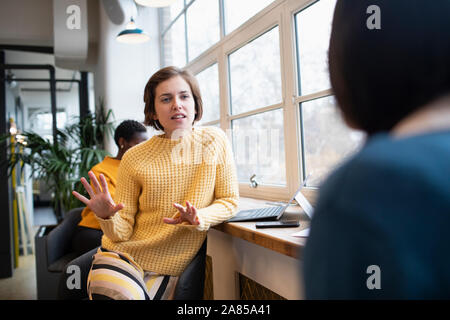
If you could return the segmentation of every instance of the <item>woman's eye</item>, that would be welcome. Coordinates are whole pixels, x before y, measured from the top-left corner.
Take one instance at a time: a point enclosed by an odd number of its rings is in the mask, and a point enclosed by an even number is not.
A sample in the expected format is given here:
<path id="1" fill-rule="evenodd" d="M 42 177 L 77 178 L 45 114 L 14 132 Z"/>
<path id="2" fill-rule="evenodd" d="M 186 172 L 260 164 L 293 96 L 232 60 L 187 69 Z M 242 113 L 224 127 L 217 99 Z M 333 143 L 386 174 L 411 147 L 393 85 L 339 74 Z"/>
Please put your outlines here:
<path id="1" fill-rule="evenodd" d="M 163 98 L 162 97 L 161 102 L 166 103 L 168 103 L 170 100 L 170 98 Z"/>
<path id="2" fill-rule="evenodd" d="M 185 94 L 187 95 L 182 95 L 181 97 L 183 98 L 181 99 L 185 99 L 189 98 L 189 95 Z"/>

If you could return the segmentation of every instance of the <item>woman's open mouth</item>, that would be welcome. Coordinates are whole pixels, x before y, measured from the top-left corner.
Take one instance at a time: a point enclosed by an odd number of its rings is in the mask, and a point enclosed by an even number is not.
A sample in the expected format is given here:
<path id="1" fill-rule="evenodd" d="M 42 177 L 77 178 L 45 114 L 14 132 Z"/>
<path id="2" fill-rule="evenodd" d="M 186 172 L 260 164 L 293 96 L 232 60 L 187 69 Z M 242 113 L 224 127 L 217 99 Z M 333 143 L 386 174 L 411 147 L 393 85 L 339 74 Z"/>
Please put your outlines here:
<path id="1" fill-rule="evenodd" d="M 173 120 L 178 120 L 186 118 L 187 117 L 183 114 L 177 114 L 173 116 L 170 118 Z"/>

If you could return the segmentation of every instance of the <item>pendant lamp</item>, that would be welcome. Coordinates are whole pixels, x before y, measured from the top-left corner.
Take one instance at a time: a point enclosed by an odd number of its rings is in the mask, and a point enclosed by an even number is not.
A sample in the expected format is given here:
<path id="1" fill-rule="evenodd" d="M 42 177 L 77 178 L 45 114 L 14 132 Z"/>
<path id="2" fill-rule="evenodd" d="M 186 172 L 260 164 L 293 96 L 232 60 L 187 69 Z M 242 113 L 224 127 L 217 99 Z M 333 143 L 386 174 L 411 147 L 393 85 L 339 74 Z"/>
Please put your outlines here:
<path id="1" fill-rule="evenodd" d="M 137 28 L 137 27 L 133 18 L 131 17 L 130 21 L 127 25 L 125 30 L 121 31 L 117 36 L 116 39 L 118 42 L 130 44 L 136 44 L 143 43 L 149 40 L 151 38 L 141 29 Z"/>
<path id="2" fill-rule="evenodd" d="M 136 3 L 142 5 L 142 6 L 157 7 L 164 7 L 169 6 L 175 2 L 177 0 L 135 0 Z"/>

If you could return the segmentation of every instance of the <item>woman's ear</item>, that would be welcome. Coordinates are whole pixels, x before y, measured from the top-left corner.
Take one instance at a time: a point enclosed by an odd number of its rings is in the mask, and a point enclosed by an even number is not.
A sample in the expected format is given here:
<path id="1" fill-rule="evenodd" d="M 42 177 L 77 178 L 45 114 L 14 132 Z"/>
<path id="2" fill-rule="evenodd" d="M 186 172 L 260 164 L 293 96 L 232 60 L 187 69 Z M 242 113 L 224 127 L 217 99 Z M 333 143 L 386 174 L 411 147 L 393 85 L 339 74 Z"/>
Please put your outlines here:
<path id="1" fill-rule="evenodd" d="M 124 149 L 126 141 L 123 137 L 121 137 L 118 139 L 119 145 L 119 149 Z"/>

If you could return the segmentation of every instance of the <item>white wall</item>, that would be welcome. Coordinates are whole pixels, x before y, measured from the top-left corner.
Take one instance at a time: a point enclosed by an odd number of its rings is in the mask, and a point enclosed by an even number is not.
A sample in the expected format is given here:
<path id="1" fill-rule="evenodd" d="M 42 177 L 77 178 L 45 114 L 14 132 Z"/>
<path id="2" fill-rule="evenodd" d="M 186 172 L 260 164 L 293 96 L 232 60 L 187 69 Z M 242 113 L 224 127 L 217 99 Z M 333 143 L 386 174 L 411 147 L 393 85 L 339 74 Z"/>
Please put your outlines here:
<path id="1" fill-rule="evenodd" d="M 145 86 L 150 76 L 158 70 L 160 65 L 159 61 L 158 12 L 155 8 L 138 7 L 139 14 L 136 20 L 137 25 L 150 35 L 150 41 L 143 44 L 124 44 L 116 41 L 116 35 L 125 28 L 125 24 L 120 26 L 113 24 L 106 14 L 102 5 L 100 5 L 99 14 L 100 35 L 98 49 L 98 63 L 94 74 L 95 82 L 96 104 L 101 96 L 104 100 L 106 108 L 113 110 L 117 124 L 126 119 L 130 119 L 140 121 L 144 121 L 144 108 L 143 95 Z M 111 136 L 105 143 L 107 149 L 112 155 L 118 151 Z"/>

